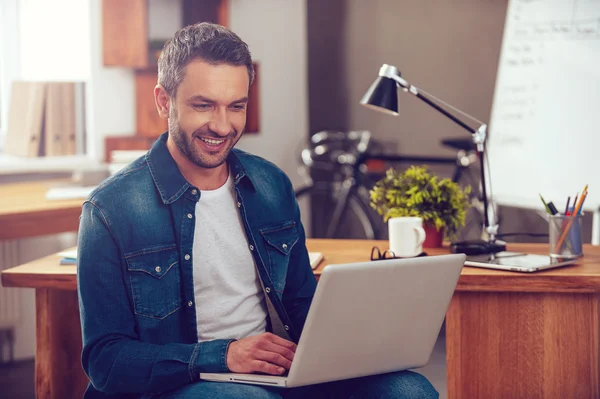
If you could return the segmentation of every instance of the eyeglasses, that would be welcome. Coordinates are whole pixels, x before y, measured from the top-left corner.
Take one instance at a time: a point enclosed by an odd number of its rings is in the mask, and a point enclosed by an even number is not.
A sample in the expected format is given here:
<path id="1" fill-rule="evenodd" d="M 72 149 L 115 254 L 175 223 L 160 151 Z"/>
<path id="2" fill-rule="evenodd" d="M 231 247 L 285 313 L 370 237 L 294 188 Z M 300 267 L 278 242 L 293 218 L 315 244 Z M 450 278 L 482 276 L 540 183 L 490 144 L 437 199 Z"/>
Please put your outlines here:
<path id="1" fill-rule="evenodd" d="M 383 260 L 388 259 L 399 259 L 403 257 L 396 256 L 393 251 L 389 250 L 386 250 L 382 252 L 381 251 L 377 246 L 373 246 L 371 252 L 371 258 L 370 256 L 371 261 Z M 423 252 L 419 254 L 414 257 L 417 257 L 427 256 L 427 253 Z"/>
<path id="2" fill-rule="evenodd" d="M 370 256 L 371 261 L 397 258 L 392 250 L 386 250 L 382 253 L 378 247 L 374 246 L 371 251 L 371 258 Z"/>

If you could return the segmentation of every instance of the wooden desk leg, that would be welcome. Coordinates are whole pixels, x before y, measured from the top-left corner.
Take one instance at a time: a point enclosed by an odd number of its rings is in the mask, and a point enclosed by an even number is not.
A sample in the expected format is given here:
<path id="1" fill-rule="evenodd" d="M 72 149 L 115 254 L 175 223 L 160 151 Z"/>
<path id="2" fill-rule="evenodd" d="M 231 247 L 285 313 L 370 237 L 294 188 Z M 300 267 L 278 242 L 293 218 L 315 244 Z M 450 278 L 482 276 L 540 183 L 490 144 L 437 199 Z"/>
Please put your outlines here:
<path id="1" fill-rule="evenodd" d="M 36 360 L 35 369 L 36 399 L 71 398 L 82 399 L 88 380 L 81 365 L 81 354 L 82 344 L 77 297 L 76 291 L 48 289 L 36 289 Z"/>
<path id="2" fill-rule="evenodd" d="M 446 326 L 448 397 L 452 399 L 465 398 L 528 398 L 600 398 L 599 383 L 599 308 L 600 296 L 592 294 L 550 293 L 500 293 L 456 292 L 447 313 Z"/>

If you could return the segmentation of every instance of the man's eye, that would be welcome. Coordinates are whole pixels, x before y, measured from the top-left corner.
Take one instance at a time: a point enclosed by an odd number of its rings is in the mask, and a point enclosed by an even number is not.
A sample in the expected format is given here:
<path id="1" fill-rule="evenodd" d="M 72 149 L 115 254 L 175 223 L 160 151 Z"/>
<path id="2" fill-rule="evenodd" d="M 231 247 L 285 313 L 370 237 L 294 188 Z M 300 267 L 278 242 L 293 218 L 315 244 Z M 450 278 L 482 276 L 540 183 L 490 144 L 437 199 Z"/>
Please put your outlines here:
<path id="1" fill-rule="evenodd" d="M 203 110 L 207 110 L 211 108 L 211 104 L 193 104 L 192 106 L 196 109 Z"/>
<path id="2" fill-rule="evenodd" d="M 231 108 L 236 111 L 241 111 L 245 110 L 246 106 L 247 105 L 241 104 L 237 104 L 239 105 L 233 105 Z"/>

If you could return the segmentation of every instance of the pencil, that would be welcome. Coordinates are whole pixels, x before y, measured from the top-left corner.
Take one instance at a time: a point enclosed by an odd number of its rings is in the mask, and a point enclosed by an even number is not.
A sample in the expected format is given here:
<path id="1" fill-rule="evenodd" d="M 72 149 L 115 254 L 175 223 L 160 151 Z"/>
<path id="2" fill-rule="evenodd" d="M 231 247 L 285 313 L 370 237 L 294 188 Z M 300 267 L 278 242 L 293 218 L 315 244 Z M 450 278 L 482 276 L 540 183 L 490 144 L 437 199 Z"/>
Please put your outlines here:
<path id="1" fill-rule="evenodd" d="M 572 197 L 568 196 L 568 198 L 566 204 L 564 215 L 567 215 L 568 211 L 569 211 L 570 199 Z"/>
<path id="2" fill-rule="evenodd" d="M 583 200 L 584 202 L 586 195 L 587 197 L 587 191 L 584 191 L 582 194 L 579 202 L 575 208 L 573 214 L 573 216 L 569 221 L 554 249 L 554 253 L 558 253 L 567 235 L 582 206 Z"/>

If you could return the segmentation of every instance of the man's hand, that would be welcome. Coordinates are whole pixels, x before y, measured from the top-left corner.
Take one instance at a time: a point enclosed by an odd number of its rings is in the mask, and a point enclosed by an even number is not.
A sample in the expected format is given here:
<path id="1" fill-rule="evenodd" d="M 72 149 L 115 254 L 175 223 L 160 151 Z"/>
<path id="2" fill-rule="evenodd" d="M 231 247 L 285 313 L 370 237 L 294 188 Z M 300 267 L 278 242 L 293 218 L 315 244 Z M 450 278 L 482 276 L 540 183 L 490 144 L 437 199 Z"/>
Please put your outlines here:
<path id="1" fill-rule="evenodd" d="M 279 337 L 271 333 L 263 333 L 258 335 L 245 338 L 231 343 L 228 348 L 226 362 L 230 371 L 240 373 L 252 373 L 257 372 L 275 375 L 280 375 L 290 368 L 293 360 L 296 348 L 296 344 Z"/>

